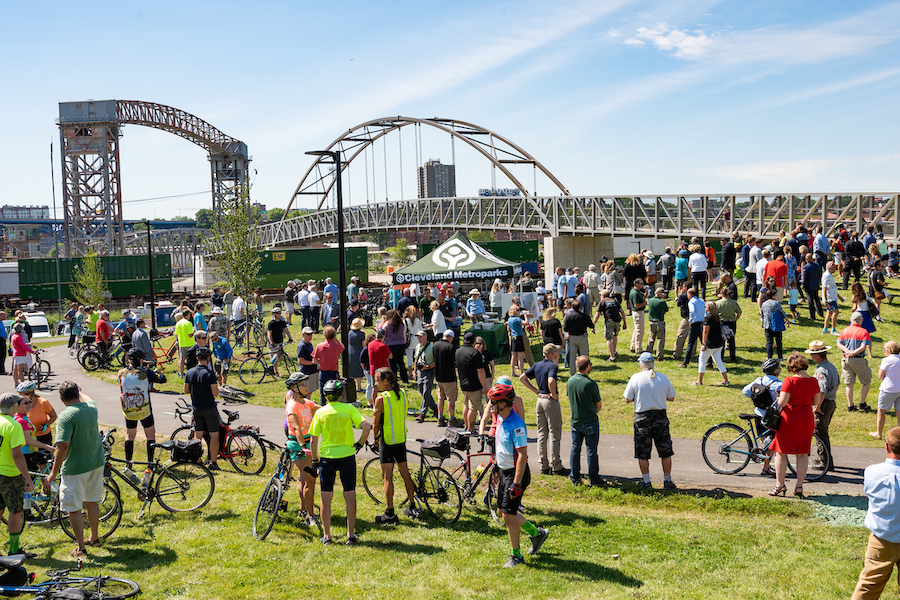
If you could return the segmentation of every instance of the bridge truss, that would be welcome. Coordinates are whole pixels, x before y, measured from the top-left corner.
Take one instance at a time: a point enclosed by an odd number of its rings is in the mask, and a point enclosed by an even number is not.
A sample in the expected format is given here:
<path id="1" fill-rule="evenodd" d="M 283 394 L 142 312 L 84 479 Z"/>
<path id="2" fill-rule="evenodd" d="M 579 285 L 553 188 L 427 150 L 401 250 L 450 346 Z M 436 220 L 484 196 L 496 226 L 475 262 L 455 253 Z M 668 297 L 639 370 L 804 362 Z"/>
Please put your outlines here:
<path id="1" fill-rule="evenodd" d="M 527 198 L 515 197 L 441 198 L 392 201 L 344 208 L 345 234 L 356 235 L 387 231 L 424 230 L 482 230 L 527 233 L 539 232 L 548 236 L 590 236 L 599 235 L 660 237 L 719 236 L 737 231 L 771 239 L 801 223 L 808 227 L 823 226 L 827 235 L 842 222 L 848 229 L 862 231 L 868 223 L 879 223 L 887 240 L 899 242 L 898 219 L 900 212 L 900 193 L 878 194 L 815 194 L 715 195 L 687 196 L 676 195 L 632 197 L 611 196 L 585 197 L 564 196 Z M 261 242 L 266 248 L 324 240 L 336 236 L 336 210 L 328 209 L 309 213 L 293 218 L 260 226 Z"/>
<path id="2" fill-rule="evenodd" d="M 206 149 L 209 155 L 212 183 L 212 206 L 214 211 L 225 199 L 238 197 L 247 180 L 250 159 L 246 144 L 223 133 L 205 121 L 184 111 L 161 104 L 137 101 L 108 100 L 60 103 L 58 124 L 60 129 L 65 227 L 65 246 L 67 256 L 79 256 L 91 251 L 104 255 L 124 253 L 126 248 L 119 163 L 119 141 L 122 124 L 133 124 L 146 126 L 173 133 Z"/>

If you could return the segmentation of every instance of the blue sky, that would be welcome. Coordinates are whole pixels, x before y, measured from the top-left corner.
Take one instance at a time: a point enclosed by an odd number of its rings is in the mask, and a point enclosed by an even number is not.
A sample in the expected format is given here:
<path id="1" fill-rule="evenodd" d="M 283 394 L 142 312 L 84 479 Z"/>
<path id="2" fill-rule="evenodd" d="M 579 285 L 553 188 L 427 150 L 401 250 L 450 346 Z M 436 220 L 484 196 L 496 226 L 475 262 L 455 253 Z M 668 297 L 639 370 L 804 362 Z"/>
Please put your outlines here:
<path id="1" fill-rule="evenodd" d="M 900 151 L 896 148 L 900 75 L 900 2 L 772 1 L 718 2 L 710 0 L 555 2 L 446 2 L 164 2 L 18 3 L 5 7 L 4 61 L 6 134 L 0 156 L 4 174 L 3 204 L 51 204 L 49 146 L 54 143 L 57 202 L 61 208 L 57 102 L 96 99 L 142 100 L 168 104 L 196 115 L 248 145 L 256 171 L 252 196 L 269 207 L 285 207 L 311 161 L 303 152 L 324 148 L 343 132 L 364 121 L 394 115 L 453 118 L 474 123 L 505 136 L 533 154 L 575 195 L 811 192 L 888 192 L 900 190 Z M 121 141 L 122 186 L 126 218 L 188 216 L 210 205 L 208 161 L 203 149 L 167 133 L 128 125 Z M 415 197 L 417 156 L 413 133 L 393 137 L 365 164 L 351 163 L 346 187 L 351 203 L 401 197 Z M 455 144 L 458 194 L 468 195 L 492 184 L 490 164 Z M 452 162 L 448 137 L 423 131 L 420 156 Z M 537 194 L 555 194 L 549 181 L 537 178 Z M 531 185 L 531 168 L 515 173 Z"/>

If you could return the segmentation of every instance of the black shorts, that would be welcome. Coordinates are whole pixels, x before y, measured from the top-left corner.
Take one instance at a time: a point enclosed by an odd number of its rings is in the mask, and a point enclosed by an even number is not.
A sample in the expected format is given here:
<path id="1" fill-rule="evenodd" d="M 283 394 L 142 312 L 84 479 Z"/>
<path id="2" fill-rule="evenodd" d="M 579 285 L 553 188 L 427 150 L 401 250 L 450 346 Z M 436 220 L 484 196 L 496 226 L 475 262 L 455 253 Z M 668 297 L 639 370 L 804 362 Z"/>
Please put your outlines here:
<path id="1" fill-rule="evenodd" d="M 320 465 L 320 492 L 333 492 L 336 476 L 339 472 L 344 492 L 354 491 L 356 486 L 356 466 L 355 457 L 353 455 L 345 458 L 335 459 L 321 458 Z"/>
<path id="2" fill-rule="evenodd" d="M 498 493 L 498 507 L 503 513 L 511 515 L 517 514 L 521 500 L 521 496 L 514 499 L 509 497 L 509 490 L 513 484 L 515 473 L 515 468 L 501 471 Z M 530 468 L 526 465 L 525 472 L 521 483 L 523 492 L 524 493 L 530 483 Z"/>
<path id="3" fill-rule="evenodd" d="M 407 462 L 407 452 L 405 443 L 386 445 L 382 438 L 379 442 L 379 454 L 381 464 L 395 463 L 399 464 Z"/>
<path id="4" fill-rule="evenodd" d="M 143 428 L 147 428 L 155 426 L 155 420 L 152 411 L 151 414 L 144 418 L 140 420 L 140 422 Z M 126 425 L 126 429 L 135 429 L 137 426 L 138 420 L 131 420 L 126 418 L 125 421 Z"/>
<path id="5" fill-rule="evenodd" d="M 674 453 L 669 428 L 669 422 L 665 410 L 651 410 L 635 414 L 634 425 L 634 436 L 635 458 L 642 460 L 650 460 L 652 448 L 654 442 L 660 458 L 672 457 Z"/>
<path id="6" fill-rule="evenodd" d="M 512 345 L 511 352 L 524 352 L 525 350 L 524 340 L 522 336 L 513 336 L 512 339 Z"/>
<path id="7" fill-rule="evenodd" d="M 211 408 L 213 409 L 195 410 L 193 416 L 194 430 L 200 432 L 218 432 L 221 425 L 221 419 L 217 408 Z"/>

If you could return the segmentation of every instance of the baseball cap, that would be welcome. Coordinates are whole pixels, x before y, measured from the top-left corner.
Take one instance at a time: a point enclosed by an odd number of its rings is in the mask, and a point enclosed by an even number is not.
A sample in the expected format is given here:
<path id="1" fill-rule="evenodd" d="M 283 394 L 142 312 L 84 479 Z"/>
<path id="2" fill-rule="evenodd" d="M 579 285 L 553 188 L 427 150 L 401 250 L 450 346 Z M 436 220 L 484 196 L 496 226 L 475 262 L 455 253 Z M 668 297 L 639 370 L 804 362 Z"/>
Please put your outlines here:
<path id="1" fill-rule="evenodd" d="M 644 352 L 638 358 L 639 362 L 646 364 L 655 363 L 655 358 L 652 353 L 648 352 Z"/>
<path id="2" fill-rule="evenodd" d="M 427 336 L 427 332 L 424 330 L 421 329 L 416 332 L 416 336 L 420 336 L 424 335 Z"/>
<path id="3" fill-rule="evenodd" d="M 6 408 L 15 405 L 19 404 L 20 400 L 20 396 L 18 394 L 8 393 L 4 393 L 0 398 L 0 408 Z"/>
<path id="4" fill-rule="evenodd" d="M 455 334 L 453 330 L 449 329 L 444 331 L 443 336 L 448 337 L 455 337 Z"/>
<path id="5" fill-rule="evenodd" d="M 281 308 L 276 306 L 272 309 L 272 313 L 281 313 L 282 311 L 282 309 Z"/>
<path id="6" fill-rule="evenodd" d="M 475 333 L 471 331 L 465 333 L 463 339 L 466 344 L 474 343 L 474 342 L 476 338 L 477 337 Z"/>
<path id="7" fill-rule="evenodd" d="M 308 327 L 304 327 L 301 332 L 303 334 L 314 334 L 314 330 L 310 327 L 306 326 Z"/>

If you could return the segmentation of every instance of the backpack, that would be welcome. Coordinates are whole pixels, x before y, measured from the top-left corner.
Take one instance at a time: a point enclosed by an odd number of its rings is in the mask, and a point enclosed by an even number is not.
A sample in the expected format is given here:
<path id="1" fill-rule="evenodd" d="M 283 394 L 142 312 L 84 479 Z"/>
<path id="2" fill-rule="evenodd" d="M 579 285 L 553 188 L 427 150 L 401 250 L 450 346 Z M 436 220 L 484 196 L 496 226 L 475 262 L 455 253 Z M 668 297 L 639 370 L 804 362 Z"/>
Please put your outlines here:
<path id="1" fill-rule="evenodd" d="M 783 313 L 779 310 L 774 310 L 770 315 L 770 319 L 769 328 L 774 332 L 782 332 L 786 331 L 786 327 Z"/>
<path id="2" fill-rule="evenodd" d="M 751 384 L 750 393 L 750 398 L 753 404 L 756 408 L 765 409 L 772 405 L 772 397 L 768 386 L 767 386 L 760 380 Z"/>
<path id="3" fill-rule="evenodd" d="M 722 338 L 726 341 L 733 340 L 735 336 L 731 327 L 726 324 L 722 323 L 720 326 Z"/>

